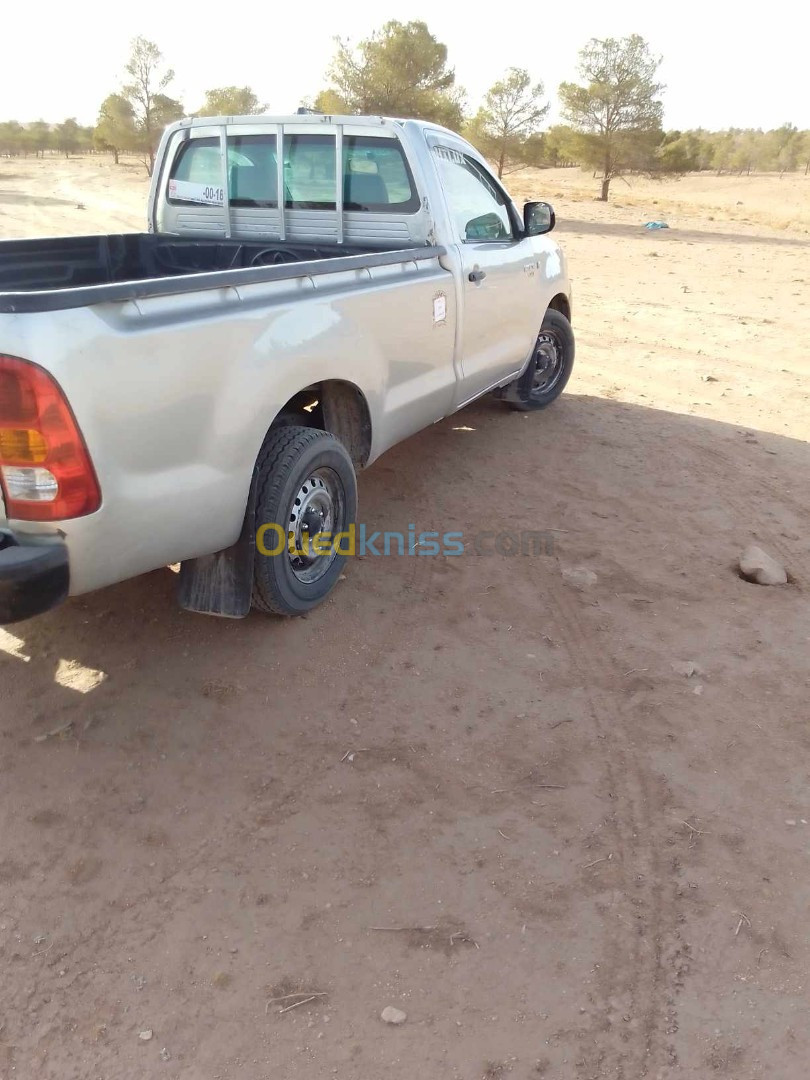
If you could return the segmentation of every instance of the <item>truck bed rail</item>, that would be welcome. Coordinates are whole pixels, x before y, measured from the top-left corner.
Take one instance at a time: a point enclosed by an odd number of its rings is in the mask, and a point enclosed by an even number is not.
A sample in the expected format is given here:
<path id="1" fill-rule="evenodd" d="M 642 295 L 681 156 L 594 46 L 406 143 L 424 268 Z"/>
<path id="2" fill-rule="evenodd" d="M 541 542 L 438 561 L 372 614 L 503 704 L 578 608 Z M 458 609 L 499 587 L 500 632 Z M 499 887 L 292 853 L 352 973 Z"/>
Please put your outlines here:
<path id="1" fill-rule="evenodd" d="M 423 246 L 389 250 L 372 249 L 330 244 L 313 245 L 268 239 L 254 241 L 189 239 L 144 233 L 4 241 L 0 245 L 0 313 L 22 313 L 52 311 L 153 296 L 162 296 L 336 272 L 435 259 L 446 252 L 443 247 Z"/>

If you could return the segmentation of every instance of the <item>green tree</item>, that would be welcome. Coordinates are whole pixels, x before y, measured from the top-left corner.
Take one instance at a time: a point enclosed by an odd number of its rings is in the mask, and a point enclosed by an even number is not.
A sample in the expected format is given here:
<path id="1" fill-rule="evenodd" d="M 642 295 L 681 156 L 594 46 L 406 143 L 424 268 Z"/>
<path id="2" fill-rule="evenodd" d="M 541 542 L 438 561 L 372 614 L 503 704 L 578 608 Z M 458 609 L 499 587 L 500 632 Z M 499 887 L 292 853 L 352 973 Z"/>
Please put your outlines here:
<path id="1" fill-rule="evenodd" d="M 56 126 L 54 136 L 56 148 L 68 158 L 71 153 L 75 154 L 81 149 L 82 141 L 82 131 L 75 118 L 69 118 Z"/>
<path id="2" fill-rule="evenodd" d="M 353 49 L 348 42 L 337 38 L 337 51 L 328 73 L 333 85 L 327 89 L 345 106 L 348 113 L 375 114 L 431 120 L 457 129 L 461 127 L 463 95 L 455 85 L 455 72 L 447 64 L 447 48 L 432 35 L 424 21 L 412 21 L 405 24 L 392 19 Z"/>
<path id="3" fill-rule="evenodd" d="M 344 115 L 352 113 L 352 109 L 348 102 L 336 91 L 332 89 L 327 89 L 319 92 L 312 103 L 312 107 L 316 112 L 328 115 Z"/>
<path id="4" fill-rule="evenodd" d="M 658 157 L 661 168 L 664 172 L 679 174 L 700 169 L 700 143 L 691 132 L 670 131 L 666 133 L 658 149 Z"/>
<path id="5" fill-rule="evenodd" d="M 732 128 L 722 132 L 713 133 L 711 138 L 712 150 L 711 164 L 718 175 L 730 170 L 733 162 L 735 132 Z"/>
<path id="6" fill-rule="evenodd" d="M 258 114 L 264 112 L 267 106 L 261 103 L 253 90 L 249 87 L 226 86 L 205 91 L 205 102 L 196 115 L 203 116 L 245 116 Z"/>
<path id="7" fill-rule="evenodd" d="M 756 168 L 761 156 L 761 132 L 748 129 L 737 132 L 733 135 L 730 163 L 731 168 L 740 175 L 744 172 L 749 176 L 752 168 Z"/>
<path id="8" fill-rule="evenodd" d="M 512 67 L 508 70 L 504 78 L 495 83 L 487 93 L 482 106 L 467 127 L 468 136 L 481 152 L 496 164 L 499 179 L 508 166 L 519 167 L 523 164 L 522 149 L 527 139 L 538 133 L 539 126 L 551 106 L 542 103 L 544 87 L 542 82 L 533 83 L 527 70 Z"/>
<path id="9" fill-rule="evenodd" d="M 16 156 L 25 152 L 27 145 L 27 132 L 18 121 L 8 121 L 0 124 L 0 155 L 7 156 Z"/>
<path id="10" fill-rule="evenodd" d="M 183 105 L 177 100 L 162 94 L 156 94 L 153 101 L 153 119 L 156 131 L 153 130 L 153 145 L 155 150 L 165 127 L 183 118 L 185 111 Z"/>
<path id="11" fill-rule="evenodd" d="M 119 163 L 120 152 L 137 149 L 138 137 L 136 131 L 134 110 L 130 101 L 122 94 L 113 93 L 102 102 L 94 132 L 94 142 L 97 147 L 113 154 L 115 165 Z"/>
<path id="12" fill-rule="evenodd" d="M 136 131 L 138 135 L 138 148 L 143 155 L 148 174 L 152 175 L 156 150 L 164 126 L 173 120 L 183 116 L 182 104 L 166 96 L 164 92 L 174 78 L 174 70 L 165 66 L 162 54 L 158 46 L 142 37 L 137 37 L 132 41 L 130 56 L 125 68 L 130 80 L 124 86 L 121 93 L 132 106 Z"/>
<path id="13" fill-rule="evenodd" d="M 54 140 L 54 136 L 50 125 L 43 120 L 38 120 L 28 125 L 26 132 L 26 138 L 27 148 L 33 151 L 37 157 L 44 157 L 45 151 L 53 146 Z"/>
<path id="14" fill-rule="evenodd" d="M 810 174 L 810 131 L 804 131 L 799 134 L 797 141 L 797 152 L 800 163 L 804 165 L 804 175 Z"/>
<path id="15" fill-rule="evenodd" d="M 597 170 L 602 182 L 600 199 L 607 202 L 611 180 L 627 172 L 654 170 L 655 153 L 661 138 L 662 105 L 658 98 L 664 86 L 655 80 L 660 59 L 652 55 L 644 39 L 635 34 L 623 39 L 591 39 L 580 52 L 578 70 L 583 83 L 562 82 L 559 91 L 564 116 L 578 132 L 579 155 L 583 163 Z"/>
<path id="16" fill-rule="evenodd" d="M 771 152 L 774 168 L 783 176 L 785 172 L 794 170 L 798 165 L 800 147 L 798 130 L 794 125 L 787 123 L 768 133 L 770 138 Z"/>
<path id="17" fill-rule="evenodd" d="M 549 165 L 549 150 L 545 133 L 536 133 L 527 137 L 519 147 L 519 162 L 522 167 L 535 167 L 540 168 Z"/>
<path id="18" fill-rule="evenodd" d="M 712 154 L 711 134 L 703 129 L 697 129 L 686 134 L 694 139 L 693 145 L 698 170 L 706 170 L 711 168 Z"/>
<path id="19" fill-rule="evenodd" d="M 94 134 L 94 127 L 91 125 L 82 125 L 79 129 L 80 153 L 91 153 L 95 151 Z"/>
<path id="20" fill-rule="evenodd" d="M 550 127 L 543 135 L 545 163 L 551 166 L 568 166 L 581 163 L 578 157 L 579 151 L 577 134 L 569 125 L 557 124 Z"/>
<path id="21" fill-rule="evenodd" d="M 664 136 L 658 153 L 663 160 L 665 171 L 668 166 L 668 158 L 675 158 L 675 163 L 672 168 L 672 172 L 706 170 L 713 167 L 715 148 L 715 135 L 702 129 L 696 129 L 683 132 L 668 132 Z M 679 164 L 685 167 L 679 168 Z"/>

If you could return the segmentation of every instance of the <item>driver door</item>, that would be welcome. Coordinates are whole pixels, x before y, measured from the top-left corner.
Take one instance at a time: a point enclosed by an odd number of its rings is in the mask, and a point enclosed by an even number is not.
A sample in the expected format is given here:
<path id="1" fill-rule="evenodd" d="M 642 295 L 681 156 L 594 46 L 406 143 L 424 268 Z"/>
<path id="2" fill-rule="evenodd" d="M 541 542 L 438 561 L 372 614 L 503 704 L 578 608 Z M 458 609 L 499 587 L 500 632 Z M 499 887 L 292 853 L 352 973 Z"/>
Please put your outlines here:
<path id="1" fill-rule="evenodd" d="M 531 351 L 540 325 L 541 313 L 538 306 L 537 259 L 531 239 L 523 239 L 511 212 L 508 198 L 487 169 L 466 151 L 466 144 L 438 135 L 431 148 L 442 185 L 455 237 L 463 284 L 461 369 L 462 378 L 457 389 L 456 406 L 460 406 L 519 371 Z"/>

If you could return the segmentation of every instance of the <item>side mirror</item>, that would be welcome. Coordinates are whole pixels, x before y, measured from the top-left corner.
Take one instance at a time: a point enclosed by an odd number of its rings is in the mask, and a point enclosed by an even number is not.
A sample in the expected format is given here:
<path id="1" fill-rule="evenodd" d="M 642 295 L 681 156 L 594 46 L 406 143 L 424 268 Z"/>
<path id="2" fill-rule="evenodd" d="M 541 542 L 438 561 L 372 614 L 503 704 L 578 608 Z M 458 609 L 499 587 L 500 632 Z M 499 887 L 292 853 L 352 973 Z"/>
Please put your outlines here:
<path id="1" fill-rule="evenodd" d="M 526 236 L 533 236 L 545 234 L 554 229 L 556 222 L 554 210 L 549 203 L 539 201 L 525 203 L 523 212 L 524 220 L 524 232 Z"/>

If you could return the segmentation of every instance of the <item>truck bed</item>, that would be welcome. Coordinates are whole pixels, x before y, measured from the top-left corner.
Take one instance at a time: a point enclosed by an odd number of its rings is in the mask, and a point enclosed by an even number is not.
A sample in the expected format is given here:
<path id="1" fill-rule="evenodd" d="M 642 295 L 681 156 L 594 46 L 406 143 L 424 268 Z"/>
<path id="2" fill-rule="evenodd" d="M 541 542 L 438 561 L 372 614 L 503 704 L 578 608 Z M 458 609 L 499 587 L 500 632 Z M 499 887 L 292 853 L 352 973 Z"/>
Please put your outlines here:
<path id="1" fill-rule="evenodd" d="M 395 250 L 332 244 L 315 245 L 275 240 L 236 240 L 183 238 L 145 233 L 133 233 L 0 241 L 0 313 L 11 313 L 56 310 L 152 295 L 162 295 L 297 276 L 322 274 L 338 270 L 434 258 L 444 250 L 427 246 Z"/>

